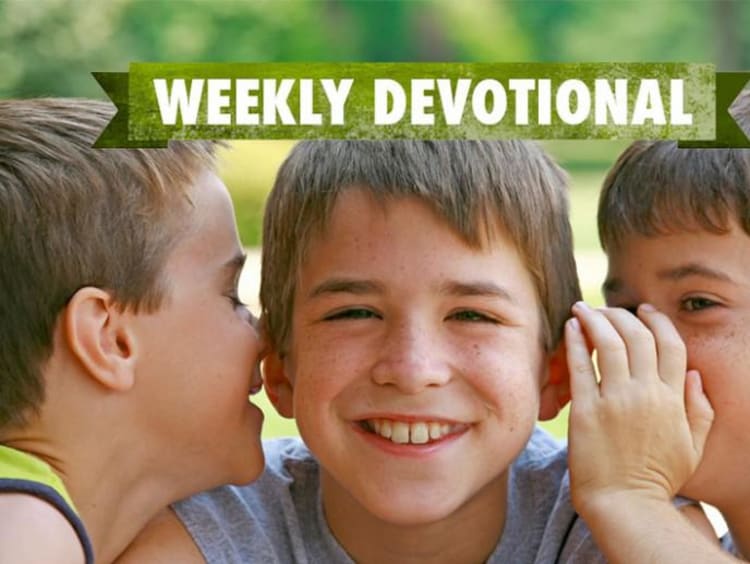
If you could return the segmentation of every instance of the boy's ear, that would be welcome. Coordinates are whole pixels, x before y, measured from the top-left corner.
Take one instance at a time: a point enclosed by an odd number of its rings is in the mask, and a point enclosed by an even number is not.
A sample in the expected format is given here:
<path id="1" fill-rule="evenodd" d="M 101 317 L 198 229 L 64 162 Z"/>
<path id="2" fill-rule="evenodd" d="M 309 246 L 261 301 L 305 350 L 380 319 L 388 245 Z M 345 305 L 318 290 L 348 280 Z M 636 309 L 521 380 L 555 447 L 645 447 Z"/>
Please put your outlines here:
<path id="1" fill-rule="evenodd" d="M 561 341 L 556 350 L 549 355 L 548 362 L 548 371 L 547 378 L 541 389 L 539 419 L 542 420 L 550 420 L 557 416 L 558 412 L 571 400 L 569 374 L 564 341 Z"/>
<path id="2" fill-rule="evenodd" d="M 91 378 L 103 387 L 113 391 L 127 391 L 133 386 L 135 379 L 135 354 L 136 350 L 134 334 L 128 322 L 128 317 L 109 293 L 99 288 L 91 287 L 83 287 L 77 291 L 69 301 L 63 312 L 64 338 L 71 353 L 80 363 Z"/>
<path id="3" fill-rule="evenodd" d="M 277 411 L 282 416 L 288 418 L 294 418 L 293 401 L 293 387 L 286 373 L 285 362 L 280 356 L 278 352 L 274 350 L 265 358 L 262 365 L 262 369 L 264 385 L 267 395 Z"/>

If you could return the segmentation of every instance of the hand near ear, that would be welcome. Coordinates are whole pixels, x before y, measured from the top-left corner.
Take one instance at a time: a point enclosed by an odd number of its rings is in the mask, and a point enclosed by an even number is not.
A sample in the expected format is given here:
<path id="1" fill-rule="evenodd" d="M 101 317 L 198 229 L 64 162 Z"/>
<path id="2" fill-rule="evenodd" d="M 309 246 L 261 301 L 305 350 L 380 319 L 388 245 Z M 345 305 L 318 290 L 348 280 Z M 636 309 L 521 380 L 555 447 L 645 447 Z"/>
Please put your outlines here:
<path id="1" fill-rule="evenodd" d="M 681 338 L 667 317 L 645 304 L 639 308 L 637 317 L 622 309 L 594 310 L 580 302 L 573 307 L 574 318 L 567 322 L 565 335 L 571 382 L 572 400 L 569 424 L 569 462 L 572 503 L 590 529 L 596 543 L 610 562 L 706 563 L 735 561 L 720 550 L 715 536 L 708 541 L 704 535 L 713 531 L 699 507 L 680 513 L 671 499 L 690 477 L 699 463 L 713 418 L 713 411 L 702 389 L 700 375 L 695 371 L 686 372 L 686 350 Z M 587 338 L 596 351 L 599 382 L 587 344 Z"/>
<path id="2" fill-rule="evenodd" d="M 135 361 L 137 349 L 135 335 L 129 323 L 130 317 L 107 291 L 93 287 L 85 287 L 78 290 L 69 301 L 62 315 L 65 342 L 71 353 L 78 361 L 87 374 L 99 385 L 114 391 L 126 391 L 135 384 Z"/>
<path id="3" fill-rule="evenodd" d="M 573 397 L 569 429 L 569 446 L 571 485 L 574 504 L 580 511 L 603 495 L 618 491 L 628 491 L 670 500 L 693 473 L 700 459 L 713 418 L 713 411 L 702 390 L 699 373 L 692 371 L 686 373 L 686 351 L 680 336 L 667 317 L 648 306 L 640 306 L 637 317 L 622 309 L 594 310 L 579 302 L 573 309 L 575 317 L 566 324 L 566 339 Z M 586 345 L 584 334 L 588 336 L 597 353 L 597 364 L 602 381 L 598 382 Z"/>

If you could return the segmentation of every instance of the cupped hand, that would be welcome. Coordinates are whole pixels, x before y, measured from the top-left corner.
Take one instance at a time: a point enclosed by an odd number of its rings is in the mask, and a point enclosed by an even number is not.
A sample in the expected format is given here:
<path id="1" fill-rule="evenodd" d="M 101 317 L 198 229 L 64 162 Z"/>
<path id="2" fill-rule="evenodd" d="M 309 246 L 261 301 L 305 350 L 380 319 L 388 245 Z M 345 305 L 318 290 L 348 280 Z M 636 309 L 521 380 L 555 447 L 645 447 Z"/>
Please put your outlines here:
<path id="1" fill-rule="evenodd" d="M 569 460 L 573 503 L 579 512 L 585 513 L 589 507 L 615 502 L 622 494 L 671 499 L 692 474 L 699 463 L 713 418 L 713 410 L 703 391 L 700 376 L 696 371 L 686 371 L 686 352 L 684 344 L 668 317 L 646 304 L 640 305 L 636 316 L 624 309 L 614 308 L 593 309 L 581 302 L 573 306 L 573 317 L 566 324 L 565 334 L 572 398 L 569 425 Z M 595 351 L 599 380 L 590 353 L 591 347 Z"/>

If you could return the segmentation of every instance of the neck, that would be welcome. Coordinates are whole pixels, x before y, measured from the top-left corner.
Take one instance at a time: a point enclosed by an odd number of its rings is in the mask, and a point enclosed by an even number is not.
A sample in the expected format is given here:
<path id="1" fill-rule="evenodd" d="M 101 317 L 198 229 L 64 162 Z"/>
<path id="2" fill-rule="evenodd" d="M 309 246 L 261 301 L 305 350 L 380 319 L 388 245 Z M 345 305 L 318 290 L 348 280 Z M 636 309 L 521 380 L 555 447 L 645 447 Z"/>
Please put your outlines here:
<path id="1" fill-rule="evenodd" d="M 54 436 L 29 430 L 24 435 L 8 439 L 5 444 L 36 456 L 47 462 L 63 481 L 91 540 L 96 562 L 106 564 L 113 561 L 130 543 L 141 529 L 163 508 L 193 491 L 182 487 L 184 471 L 167 476 L 164 471 L 165 462 L 147 451 L 137 442 L 124 437 L 101 434 L 92 425 L 84 429 L 61 428 Z M 53 437 L 75 437 L 75 441 L 63 442 Z M 103 423 L 99 428 L 111 430 L 117 428 Z"/>
<path id="2" fill-rule="evenodd" d="M 495 549 L 501 537 L 505 522 L 507 493 L 507 473 L 503 474 L 481 490 L 463 505 L 444 518 L 426 523 L 403 525 L 386 521 L 374 515 L 342 489 L 325 470 L 321 469 L 321 481 L 323 504 L 326 520 L 333 534 L 353 560 L 361 564 L 380 562 L 396 562 L 403 564 L 474 562 L 485 562 Z"/>
<path id="3" fill-rule="evenodd" d="M 142 473 L 135 467 L 123 468 L 127 461 L 113 458 L 99 465 L 94 472 L 86 471 L 86 477 L 83 481 L 70 476 L 70 491 L 90 535 L 97 563 L 109 563 L 122 553 L 149 521 L 172 502 L 184 496 L 174 490 L 175 480 L 159 480 Z M 90 476 L 107 477 L 106 479 L 98 479 L 90 480 Z M 155 468 L 152 475 L 158 475 Z"/>

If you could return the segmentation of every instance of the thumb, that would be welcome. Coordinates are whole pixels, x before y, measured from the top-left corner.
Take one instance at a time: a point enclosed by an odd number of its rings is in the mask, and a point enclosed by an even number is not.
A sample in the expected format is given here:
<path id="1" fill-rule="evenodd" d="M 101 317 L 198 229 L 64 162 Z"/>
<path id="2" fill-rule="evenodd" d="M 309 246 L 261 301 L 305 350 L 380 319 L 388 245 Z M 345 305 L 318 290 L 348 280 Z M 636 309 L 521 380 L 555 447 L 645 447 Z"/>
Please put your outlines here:
<path id="1" fill-rule="evenodd" d="M 695 370 L 691 370 L 686 373 L 685 393 L 686 415 L 693 439 L 694 448 L 696 453 L 700 456 L 702 456 L 708 434 L 712 425 L 714 417 L 714 411 L 708 399 L 703 390 L 701 377 L 699 372 Z"/>

